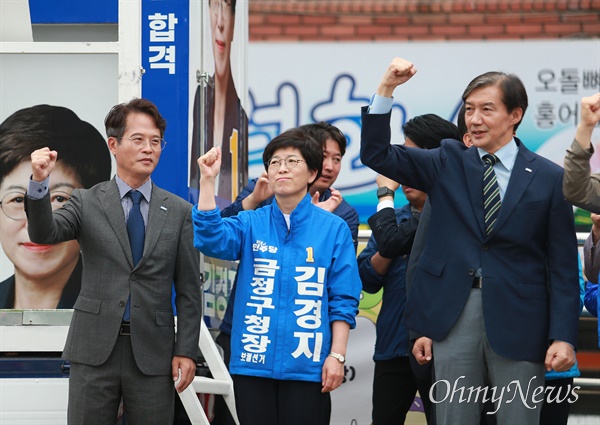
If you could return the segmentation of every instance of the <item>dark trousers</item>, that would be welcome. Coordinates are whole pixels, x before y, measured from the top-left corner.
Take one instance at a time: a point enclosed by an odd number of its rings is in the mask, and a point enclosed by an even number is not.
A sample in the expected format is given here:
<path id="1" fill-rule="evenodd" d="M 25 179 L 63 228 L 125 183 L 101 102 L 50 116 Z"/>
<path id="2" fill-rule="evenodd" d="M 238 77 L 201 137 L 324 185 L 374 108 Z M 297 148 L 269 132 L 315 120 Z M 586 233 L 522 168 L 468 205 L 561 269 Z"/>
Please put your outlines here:
<path id="1" fill-rule="evenodd" d="M 395 425 L 404 423 L 406 416 L 412 405 L 418 389 L 423 405 L 423 409 L 429 424 L 429 413 L 431 406 L 429 399 L 429 389 L 431 385 L 431 379 L 417 379 L 412 370 L 409 357 L 399 357 L 394 359 L 375 362 L 372 402 L 373 406 L 372 415 L 373 425 Z"/>
<path id="2" fill-rule="evenodd" d="M 571 394 L 573 383 L 573 378 L 563 378 L 559 379 L 545 381 L 546 387 L 552 387 L 552 390 L 547 393 L 544 399 L 544 403 L 542 407 L 540 419 L 540 425 L 567 425 L 570 407 L 569 399 L 572 399 Z M 551 400 L 551 402 L 546 401 Z"/>
<path id="3" fill-rule="evenodd" d="M 330 393 L 321 393 L 322 383 L 318 382 L 279 380 L 241 375 L 232 375 L 233 381 L 237 412 L 241 425 L 326 425 L 330 424 L 331 406 Z"/>

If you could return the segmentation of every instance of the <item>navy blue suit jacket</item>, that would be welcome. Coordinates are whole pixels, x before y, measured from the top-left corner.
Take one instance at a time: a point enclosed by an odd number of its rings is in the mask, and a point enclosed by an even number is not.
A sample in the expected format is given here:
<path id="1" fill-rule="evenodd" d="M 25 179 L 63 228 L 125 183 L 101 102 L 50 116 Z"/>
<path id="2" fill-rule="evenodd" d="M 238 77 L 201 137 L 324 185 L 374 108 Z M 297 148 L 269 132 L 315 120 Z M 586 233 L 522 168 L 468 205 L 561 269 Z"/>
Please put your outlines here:
<path id="1" fill-rule="evenodd" d="M 562 196 L 563 169 L 556 164 L 530 151 L 517 138 L 518 153 L 496 224 L 489 237 L 485 233 L 483 219 L 483 198 L 482 191 L 483 165 L 476 148 L 466 148 L 460 141 L 444 140 L 438 149 L 426 150 L 390 144 L 390 114 L 368 114 L 363 108 L 362 123 L 361 161 L 372 169 L 398 182 L 428 193 L 432 208 L 432 217 L 425 248 L 418 262 L 406 309 L 405 322 L 411 330 L 436 340 L 443 339 L 457 320 L 466 303 L 476 271 L 480 266 L 483 274 L 483 314 L 487 337 L 493 350 L 498 354 L 511 359 L 543 362 L 551 340 L 561 340 L 576 346 L 579 310 L 578 254 L 572 207 Z"/>

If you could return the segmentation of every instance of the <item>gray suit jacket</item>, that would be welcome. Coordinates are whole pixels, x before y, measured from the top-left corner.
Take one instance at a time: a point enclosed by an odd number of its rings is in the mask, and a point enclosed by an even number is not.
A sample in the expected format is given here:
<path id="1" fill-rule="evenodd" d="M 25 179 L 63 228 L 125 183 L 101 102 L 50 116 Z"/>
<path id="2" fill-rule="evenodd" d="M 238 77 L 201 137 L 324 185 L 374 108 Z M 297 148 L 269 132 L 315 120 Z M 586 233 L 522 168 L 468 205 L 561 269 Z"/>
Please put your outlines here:
<path id="1" fill-rule="evenodd" d="M 590 282 L 594 284 L 598 284 L 598 277 L 600 273 L 600 250 L 597 242 L 594 246 L 593 240 L 593 236 L 591 231 L 584 244 L 583 252 L 584 254 L 584 272 L 586 279 Z"/>
<path id="2" fill-rule="evenodd" d="M 199 252 L 193 247 L 193 231 L 191 219 L 191 204 L 153 184 L 143 256 L 138 265 L 134 265 L 124 216 L 115 179 L 84 190 L 75 190 L 70 201 L 62 208 L 52 213 L 49 195 L 39 200 L 26 199 L 29 235 L 33 242 L 45 244 L 77 239 L 81 247 L 83 262 L 81 291 L 74 306 L 74 312 L 63 355 L 69 361 L 90 365 L 101 365 L 107 360 L 116 342 L 128 297 L 131 293 L 131 342 L 136 363 L 142 372 L 148 375 L 166 375 L 171 373 L 171 359 L 175 355 L 196 359 L 200 325 L 202 318 L 202 301 L 199 271 Z M 174 317 L 171 298 L 173 282 L 177 293 L 178 333 L 175 340 Z"/>
<path id="3" fill-rule="evenodd" d="M 574 140 L 565 157 L 564 162 L 563 194 L 567 200 L 576 206 L 593 213 L 600 213 L 600 174 L 591 174 L 590 159 L 594 152 L 593 147 L 588 151 L 582 149 L 577 140 Z"/>

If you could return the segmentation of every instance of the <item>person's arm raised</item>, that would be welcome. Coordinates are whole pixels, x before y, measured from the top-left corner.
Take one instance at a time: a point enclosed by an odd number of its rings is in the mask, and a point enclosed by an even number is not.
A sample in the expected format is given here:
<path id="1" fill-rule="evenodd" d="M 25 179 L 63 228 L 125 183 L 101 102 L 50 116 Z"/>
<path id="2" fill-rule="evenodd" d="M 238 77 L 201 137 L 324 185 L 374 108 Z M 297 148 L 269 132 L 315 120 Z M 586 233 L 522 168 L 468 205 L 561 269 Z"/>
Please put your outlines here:
<path id="1" fill-rule="evenodd" d="M 32 181 L 40 182 L 44 181 L 49 176 L 53 169 L 56 163 L 57 159 L 57 152 L 46 147 L 35 151 L 31 155 L 32 177 Z"/>
<path id="2" fill-rule="evenodd" d="M 208 211 L 216 209 L 215 194 L 215 180 L 219 173 L 221 164 L 221 147 L 214 147 L 199 158 L 197 162 L 200 170 L 200 177 L 199 181 L 200 185 L 200 191 L 198 203 L 198 211 Z"/>
<path id="3" fill-rule="evenodd" d="M 392 61 L 386 70 L 377 89 L 377 94 L 381 96 L 391 98 L 395 88 L 409 80 L 417 71 L 417 70 L 413 63 L 401 58 L 397 57 L 392 60 Z"/>
<path id="4" fill-rule="evenodd" d="M 575 138 L 584 150 L 589 150 L 591 146 L 591 135 L 596 125 L 600 120 L 600 92 L 592 96 L 582 98 L 581 103 L 581 118 L 577 128 Z"/>

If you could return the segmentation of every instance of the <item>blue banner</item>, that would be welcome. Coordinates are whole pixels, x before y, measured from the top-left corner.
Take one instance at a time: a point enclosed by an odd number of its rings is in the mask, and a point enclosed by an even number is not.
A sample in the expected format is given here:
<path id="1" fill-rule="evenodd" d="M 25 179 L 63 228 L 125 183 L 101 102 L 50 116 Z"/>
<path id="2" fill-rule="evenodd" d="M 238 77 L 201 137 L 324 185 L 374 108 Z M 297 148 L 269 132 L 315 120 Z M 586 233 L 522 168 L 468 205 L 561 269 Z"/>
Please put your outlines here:
<path id="1" fill-rule="evenodd" d="M 118 0 L 51 0 L 29 0 L 31 20 L 32 24 L 95 24 L 118 23 Z"/>
<path id="2" fill-rule="evenodd" d="M 160 162 L 152 177 L 154 182 L 162 188 L 187 199 L 188 177 L 188 117 L 189 93 L 188 85 L 189 67 L 189 0 L 168 0 L 164 1 L 142 0 L 142 26 L 141 30 L 142 66 L 145 71 L 142 77 L 142 96 L 154 102 L 167 122 L 167 128 L 164 137 L 167 144 L 161 156 Z"/>

